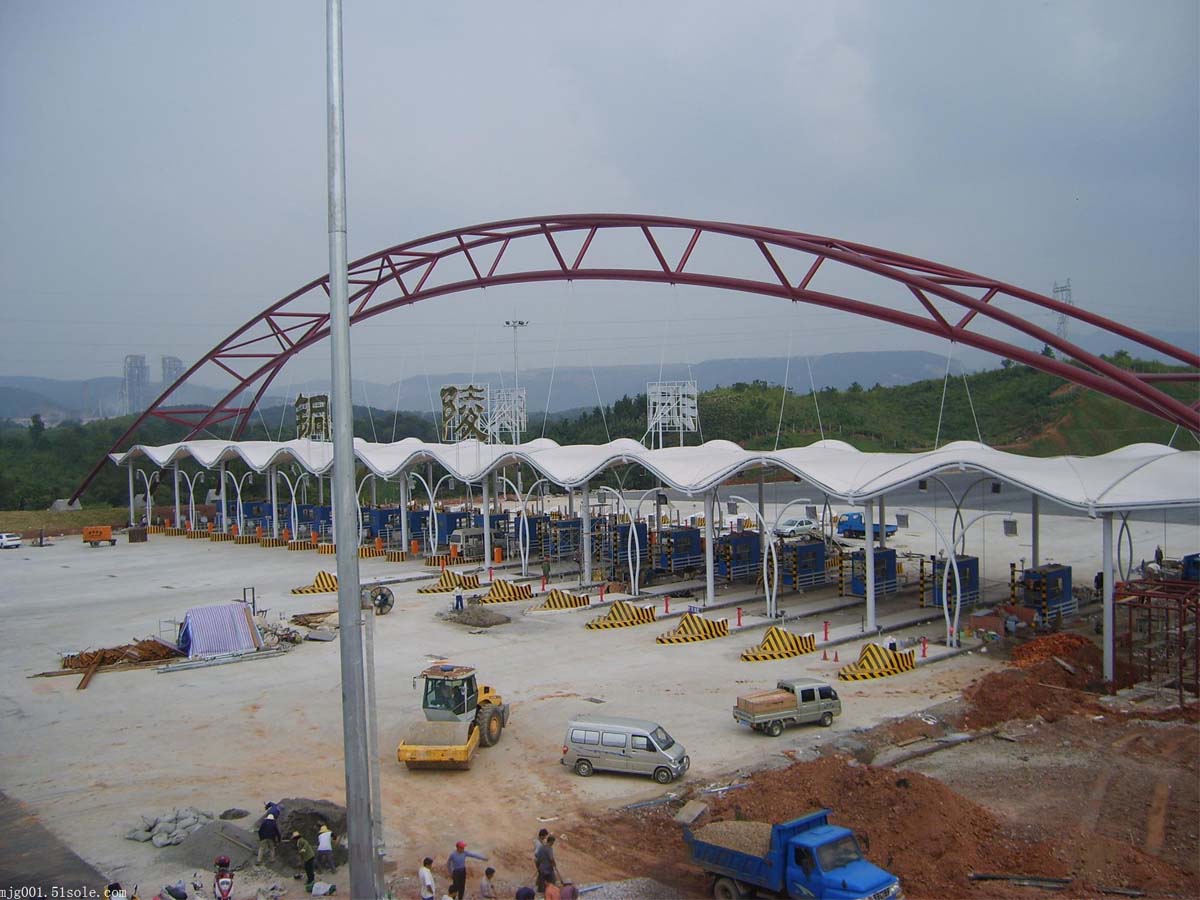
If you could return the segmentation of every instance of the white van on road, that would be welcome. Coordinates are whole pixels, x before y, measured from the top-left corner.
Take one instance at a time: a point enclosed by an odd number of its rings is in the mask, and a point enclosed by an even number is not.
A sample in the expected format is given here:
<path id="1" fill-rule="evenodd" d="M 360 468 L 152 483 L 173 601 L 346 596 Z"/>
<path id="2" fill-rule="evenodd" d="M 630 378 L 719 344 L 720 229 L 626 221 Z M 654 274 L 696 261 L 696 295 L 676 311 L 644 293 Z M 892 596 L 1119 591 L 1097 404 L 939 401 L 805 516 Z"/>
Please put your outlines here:
<path id="1" fill-rule="evenodd" d="M 572 768 L 579 776 L 588 777 L 596 770 L 631 772 L 651 776 L 659 784 L 667 784 L 683 775 L 690 767 L 690 760 L 681 744 L 677 743 L 659 724 L 645 720 L 606 716 L 579 716 L 569 721 L 562 749 L 561 763 Z"/>

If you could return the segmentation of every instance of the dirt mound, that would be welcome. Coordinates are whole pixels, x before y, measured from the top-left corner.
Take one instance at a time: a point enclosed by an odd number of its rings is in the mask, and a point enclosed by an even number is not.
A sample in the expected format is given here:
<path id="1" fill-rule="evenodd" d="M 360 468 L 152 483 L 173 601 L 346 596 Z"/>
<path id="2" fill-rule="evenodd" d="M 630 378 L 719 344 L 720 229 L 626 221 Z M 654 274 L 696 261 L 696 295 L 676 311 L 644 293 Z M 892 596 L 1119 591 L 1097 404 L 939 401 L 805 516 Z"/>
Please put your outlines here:
<path id="1" fill-rule="evenodd" d="M 509 616 L 481 606 L 468 606 L 465 610 L 456 612 L 445 612 L 438 616 L 448 622 L 475 627 L 492 627 L 509 623 L 511 619 Z"/>
<path id="2" fill-rule="evenodd" d="M 1011 654 L 1014 664 L 1022 668 L 1028 668 L 1040 661 L 1050 659 L 1055 656 L 1066 659 L 1082 652 L 1085 647 L 1093 646 L 1087 638 L 1077 634 L 1066 633 L 1040 637 L 1014 648 Z"/>
<path id="3" fill-rule="evenodd" d="M 316 849 L 318 832 L 321 825 L 327 825 L 334 834 L 334 860 L 339 866 L 348 861 L 348 851 L 341 842 L 346 834 L 346 808 L 328 801 L 303 798 L 289 798 L 279 801 L 282 812 L 279 823 L 280 831 L 284 839 L 277 854 L 279 871 L 288 871 L 303 867 L 294 842 L 288 839 L 297 831 Z"/>
<path id="4" fill-rule="evenodd" d="M 831 821 L 854 830 L 868 859 L 901 878 L 906 895 L 912 898 L 978 897 L 1029 897 L 1028 889 L 997 882 L 982 884 L 969 881 L 971 872 L 1016 873 L 1075 879 L 1062 896 L 1094 896 L 1100 886 L 1137 887 L 1151 894 L 1176 891 L 1183 885 L 1192 886 L 1186 873 L 1125 843 L 1098 835 L 1063 834 L 1050 841 L 1027 823 L 1013 825 L 936 780 L 918 773 L 861 765 L 842 757 L 830 757 L 754 774 L 748 786 L 710 801 L 709 818 L 721 828 L 741 828 L 759 822 L 784 822 L 819 808 L 832 808 Z M 672 821 L 673 808 L 658 808 L 615 814 L 572 831 L 575 848 L 632 873 L 650 871 L 681 896 L 704 896 L 709 889 L 705 876 L 689 863 L 681 828 Z"/>

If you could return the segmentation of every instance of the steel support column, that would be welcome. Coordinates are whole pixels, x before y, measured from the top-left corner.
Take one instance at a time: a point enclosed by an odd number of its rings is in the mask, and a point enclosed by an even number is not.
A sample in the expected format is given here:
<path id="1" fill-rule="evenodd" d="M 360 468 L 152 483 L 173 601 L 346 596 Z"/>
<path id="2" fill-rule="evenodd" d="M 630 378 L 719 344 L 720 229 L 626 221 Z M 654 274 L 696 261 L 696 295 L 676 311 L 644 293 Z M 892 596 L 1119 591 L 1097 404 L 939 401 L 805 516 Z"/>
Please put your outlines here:
<path id="1" fill-rule="evenodd" d="M 877 631 L 876 618 L 876 599 L 874 539 L 874 501 L 866 501 L 864 509 L 865 529 L 865 590 L 866 612 L 866 632 L 873 634 Z"/>
<path id="2" fill-rule="evenodd" d="M 592 547 L 591 534 L 592 528 L 590 508 L 590 498 L 589 483 L 585 481 L 581 487 L 581 539 L 583 543 L 582 550 L 582 579 L 586 584 L 592 580 Z"/>
<path id="3" fill-rule="evenodd" d="M 768 530 L 766 526 L 765 505 L 765 473 L 760 467 L 758 481 L 758 495 L 757 493 L 759 526 L 761 530 L 760 537 L 760 549 L 765 550 L 772 536 L 768 534 Z"/>
<path id="4" fill-rule="evenodd" d="M 402 512 L 401 519 L 402 549 L 406 551 L 410 548 L 409 508 L 410 497 L 408 472 L 400 471 L 400 503 Z"/>
<path id="5" fill-rule="evenodd" d="M 1039 495 L 1033 494 L 1031 498 L 1031 568 L 1037 568 L 1040 564 L 1040 524 Z"/>
<path id="6" fill-rule="evenodd" d="M 219 495 L 220 511 L 219 520 L 221 533 L 228 533 L 228 525 L 226 483 L 226 467 L 224 461 L 219 464 L 220 490 Z"/>
<path id="7" fill-rule="evenodd" d="M 484 566 L 491 566 L 492 557 L 492 531 L 490 521 L 490 498 L 491 480 L 486 474 L 481 483 L 481 502 L 483 517 L 483 542 Z"/>
<path id="8" fill-rule="evenodd" d="M 711 491 L 704 494 L 704 546 L 706 582 L 705 607 L 715 603 L 714 533 L 713 527 L 715 491 Z"/>
<path id="9" fill-rule="evenodd" d="M 887 544 L 886 521 L 886 499 L 882 495 L 879 499 L 879 531 L 878 540 L 880 549 L 886 549 Z"/>
<path id="10" fill-rule="evenodd" d="M 270 484 L 270 500 L 272 512 L 272 532 L 271 537 L 277 539 L 279 536 L 279 509 L 277 483 L 278 479 L 278 475 L 275 466 L 270 466 L 268 470 L 268 476 Z"/>
<path id="11" fill-rule="evenodd" d="M 128 481 L 129 528 L 134 527 L 135 523 L 134 494 L 134 486 L 133 463 L 131 459 L 127 467 Z"/>
<path id="12" fill-rule="evenodd" d="M 1114 632 L 1114 589 L 1113 566 L 1113 514 L 1107 511 L 1102 517 L 1103 637 L 1103 680 L 1108 683 L 1115 681 Z"/>

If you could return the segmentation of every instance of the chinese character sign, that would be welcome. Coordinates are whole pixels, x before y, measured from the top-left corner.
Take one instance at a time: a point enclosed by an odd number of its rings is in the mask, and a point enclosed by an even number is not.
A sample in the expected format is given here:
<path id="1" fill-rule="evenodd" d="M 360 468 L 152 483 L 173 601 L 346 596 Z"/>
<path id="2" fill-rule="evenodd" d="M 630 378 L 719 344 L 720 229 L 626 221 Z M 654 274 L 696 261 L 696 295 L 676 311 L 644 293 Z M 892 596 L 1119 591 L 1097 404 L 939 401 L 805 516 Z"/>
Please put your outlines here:
<path id="1" fill-rule="evenodd" d="M 306 397 L 302 394 L 296 398 L 295 408 L 297 439 L 305 439 L 327 441 L 331 440 L 331 425 L 329 399 L 328 395 L 314 395 Z"/>
<path id="2" fill-rule="evenodd" d="M 442 425 L 445 440 L 460 440 L 471 438 L 486 440 L 487 432 L 486 414 L 488 403 L 488 389 L 486 385 L 444 385 L 440 392 L 442 404 Z"/>

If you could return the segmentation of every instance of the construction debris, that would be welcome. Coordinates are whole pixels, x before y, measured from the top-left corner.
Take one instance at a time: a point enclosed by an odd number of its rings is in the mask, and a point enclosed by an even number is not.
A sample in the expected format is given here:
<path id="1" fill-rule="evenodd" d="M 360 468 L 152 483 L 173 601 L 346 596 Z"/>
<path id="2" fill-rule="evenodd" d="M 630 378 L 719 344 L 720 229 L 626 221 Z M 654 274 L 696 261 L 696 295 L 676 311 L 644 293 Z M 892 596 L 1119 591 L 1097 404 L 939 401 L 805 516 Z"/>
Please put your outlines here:
<path id="1" fill-rule="evenodd" d="M 300 613 L 293 615 L 290 619 L 291 624 L 307 628 L 313 628 L 321 626 L 337 627 L 337 620 L 338 610 L 321 611 L 309 613 Z M 330 617 L 334 617 L 332 622 L 329 621 Z"/>
<path id="2" fill-rule="evenodd" d="M 95 667 L 123 665 L 170 659 L 183 655 L 176 646 L 153 636 L 115 647 L 81 651 L 77 653 L 62 655 L 61 669 L 86 671 Z"/>

